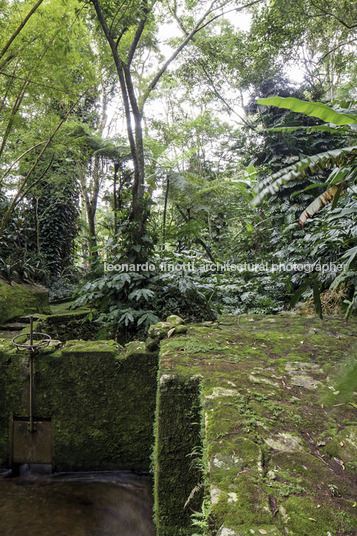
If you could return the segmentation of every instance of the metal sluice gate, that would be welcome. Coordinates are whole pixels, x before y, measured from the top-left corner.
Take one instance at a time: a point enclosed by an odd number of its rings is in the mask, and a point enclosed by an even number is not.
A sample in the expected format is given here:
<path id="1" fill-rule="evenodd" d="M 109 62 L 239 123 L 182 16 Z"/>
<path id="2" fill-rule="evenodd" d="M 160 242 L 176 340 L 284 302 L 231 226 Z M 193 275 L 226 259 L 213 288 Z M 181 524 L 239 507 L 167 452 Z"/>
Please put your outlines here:
<path id="1" fill-rule="evenodd" d="M 34 413 L 35 392 L 34 388 L 35 372 L 35 359 L 39 354 L 41 349 L 46 348 L 51 342 L 51 337 L 46 334 L 38 332 L 34 332 L 33 325 L 33 315 L 30 318 L 30 332 L 25 334 L 20 334 L 14 337 L 12 341 L 17 350 L 26 352 L 29 360 L 28 414 L 28 417 L 13 417 L 10 427 L 11 443 L 10 464 L 52 464 L 52 423 L 50 419 L 45 419 L 35 418 Z"/>

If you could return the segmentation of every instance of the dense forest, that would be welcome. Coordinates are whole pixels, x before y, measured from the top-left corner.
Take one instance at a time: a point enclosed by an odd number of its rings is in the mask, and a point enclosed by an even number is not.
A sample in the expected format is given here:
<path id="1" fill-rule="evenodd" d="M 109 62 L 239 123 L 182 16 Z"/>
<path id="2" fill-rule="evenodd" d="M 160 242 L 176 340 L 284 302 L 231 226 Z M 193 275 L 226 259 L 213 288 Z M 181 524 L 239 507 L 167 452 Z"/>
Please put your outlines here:
<path id="1" fill-rule="evenodd" d="M 49 289 L 51 301 L 74 300 L 74 307 L 88 306 L 90 317 L 116 336 L 140 337 L 150 325 L 172 313 L 189 320 L 211 319 L 221 312 L 242 313 L 276 313 L 297 305 L 320 316 L 342 310 L 347 318 L 357 310 L 357 140 L 357 47 L 357 4 L 351 0 L 181 0 L 0 0 L 0 273 L 2 280 L 39 283 Z"/>

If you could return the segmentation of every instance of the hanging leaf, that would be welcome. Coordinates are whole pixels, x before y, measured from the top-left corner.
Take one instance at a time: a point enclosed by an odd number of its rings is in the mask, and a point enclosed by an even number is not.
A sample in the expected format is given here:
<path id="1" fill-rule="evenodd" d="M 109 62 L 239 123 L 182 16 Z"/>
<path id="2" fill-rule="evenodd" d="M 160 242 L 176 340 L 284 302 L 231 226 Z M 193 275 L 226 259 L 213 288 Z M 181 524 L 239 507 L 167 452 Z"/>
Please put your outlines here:
<path id="1" fill-rule="evenodd" d="M 344 166 L 347 162 L 354 161 L 357 156 L 357 146 L 353 146 L 324 152 L 313 156 L 307 157 L 298 162 L 271 175 L 258 184 L 259 191 L 252 202 L 253 206 L 258 205 L 267 194 L 276 194 L 282 186 L 298 179 L 304 178 L 307 172 L 313 174 L 324 169 L 330 169 L 336 166 Z"/>
<path id="2" fill-rule="evenodd" d="M 342 134 L 346 134 L 351 132 L 351 130 L 354 130 L 354 125 L 348 125 L 338 126 L 340 125 L 333 126 L 332 124 L 328 125 L 324 125 L 304 126 L 280 127 L 274 127 L 266 129 L 266 131 L 271 132 L 278 132 L 287 133 L 304 130 L 308 134 L 319 132 L 326 133 L 335 134 L 337 133 Z"/>
<path id="3" fill-rule="evenodd" d="M 328 105 L 318 102 L 311 102 L 305 101 L 292 97 L 285 98 L 276 96 L 274 97 L 258 99 L 257 103 L 260 105 L 273 106 L 280 108 L 287 109 L 297 113 L 305 114 L 309 116 L 316 117 L 327 123 L 332 123 L 336 125 L 345 125 L 353 123 L 357 123 L 357 116 L 341 112 L 337 112 Z"/>
<path id="4" fill-rule="evenodd" d="M 341 183 L 340 185 L 336 185 L 332 187 L 316 198 L 314 200 L 302 213 L 299 218 L 298 222 L 301 228 L 302 228 L 308 219 L 313 217 L 317 212 L 325 206 L 329 204 L 337 198 L 337 199 L 346 192 L 346 187 Z"/>

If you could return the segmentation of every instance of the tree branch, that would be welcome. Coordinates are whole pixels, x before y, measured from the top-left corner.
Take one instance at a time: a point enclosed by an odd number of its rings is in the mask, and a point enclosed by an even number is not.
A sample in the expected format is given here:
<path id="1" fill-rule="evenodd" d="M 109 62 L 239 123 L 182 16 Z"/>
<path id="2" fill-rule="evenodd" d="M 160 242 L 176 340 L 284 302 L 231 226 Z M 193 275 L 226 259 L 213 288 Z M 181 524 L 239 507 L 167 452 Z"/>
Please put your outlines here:
<path id="1" fill-rule="evenodd" d="M 148 4 L 147 0 L 143 0 L 142 11 L 142 15 L 133 39 L 128 52 L 127 61 L 128 66 L 130 66 L 132 62 L 133 58 L 146 24 L 147 18 L 149 14 L 153 8 L 157 0 L 154 0 L 150 8 L 147 4 Z"/>
<path id="2" fill-rule="evenodd" d="M 34 149 L 41 145 L 42 145 L 47 142 L 40 142 L 36 144 L 28 149 L 17 158 L 7 169 L 3 174 L 0 179 L 0 186 L 6 176 L 11 170 L 23 157 Z"/>
<path id="3" fill-rule="evenodd" d="M 218 91 L 213 81 L 202 62 L 199 62 L 199 64 L 207 78 L 214 92 L 218 99 L 222 101 L 223 103 L 227 108 L 227 109 L 237 116 L 245 125 L 254 130 L 256 130 L 256 127 L 252 124 L 244 119 L 241 115 L 236 112 L 232 107 Z"/>
<path id="4" fill-rule="evenodd" d="M 215 20 L 232 11 L 241 11 L 258 3 L 265 1 L 266 0 L 255 0 L 239 8 L 236 8 L 217 15 L 207 21 L 206 20 L 211 13 L 222 7 L 222 4 L 220 6 L 214 7 L 214 0 L 213 1 L 209 8 L 196 24 L 194 28 L 191 31 L 163 65 L 156 74 L 145 90 L 141 100 L 140 109 L 142 110 L 148 97 L 159 81 L 162 76 L 166 71 L 169 66 L 198 32 Z M 230 1 L 228 0 L 223 5 L 225 5 Z"/>
<path id="5" fill-rule="evenodd" d="M 345 27 L 350 30 L 357 28 L 357 24 L 352 25 L 352 26 L 347 24 L 346 22 L 338 17 L 334 14 L 322 8 L 321 5 L 316 4 L 311 0 L 310 0 L 312 5 L 317 9 L 321 11 L 324 14 L 332 17 Z"/>
<path id="6" fill-rule="evenodd" d="M 0 53 L 0 58 L 2 58 L 12 43 L 16 38 L 24 27 L 28 21 L 38 8 L 44 0 L 38 0 L 38 1 L 28 13 L 24 19 L 20 24 L 16 30 L 12 35 Z"/>
<path id="7" fill-rule="evenodd" d="M 119 56 L 116 44 L 110 32 L 100 6 L 98 0 L 91 0 L 96 12 L 99 21 L 112 52 L 113 57 L 119 79 L 122 94 L 125 113 L 126 118 L 128 138 L 133 161 L 134 168 L 136 171 L 138 167 L 137 158 L 137 153 L 131 122 L 131 115 L 129 101 L 123 70 L 123 63 Z"/>
<path id="8" fill-rule="evenodd" d="M 7 222 L 13 211 L 15 207 L 25 194 L 23 191 L 30 177 L 35 170 L 41 160 L 43 155 L 59 130 L 77 105 L 81 98 L 87 93 L 88 88 L 75 103 L 71 107 L 69 110 L 61 120 L 45 144 L 36 160 L 25 177 L 12 202 L 2 219 L 0 227 L 0 235 L 2 234 Z M 25 192 L 29 191 L 27 189 Z"/>
<path id="9" fill-rule="evenodd" d="M 328 56 L 339 49 L 340 48 L 349 44 L 351 44 L 355 42 L 355 39 L 353 39 L 339 44 L 330 50 L 319 59 L 319 62 L 321 62 Z"/>

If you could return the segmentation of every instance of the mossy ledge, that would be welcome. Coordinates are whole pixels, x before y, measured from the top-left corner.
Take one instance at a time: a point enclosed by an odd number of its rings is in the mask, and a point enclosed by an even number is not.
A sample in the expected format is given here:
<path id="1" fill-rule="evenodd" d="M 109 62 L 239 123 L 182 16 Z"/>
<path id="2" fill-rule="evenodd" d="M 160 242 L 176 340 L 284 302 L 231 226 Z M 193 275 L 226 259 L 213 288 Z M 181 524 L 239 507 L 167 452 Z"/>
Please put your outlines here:
<path id="1" fill-rule="evenodd" d="M 215 322 L 189 326 L 187 335 L 162 340 L 160 352 L 160 377 L 166 390 L 159 395 L 156 438 L 156 517 L 160 536 L 203 534 L 218 536 L 288 536 L 351 536 L 357 534 L 357 495 L 356 386 L 357 320 L 353 319 L 348 323 L 337 317 L 323 319 L 285 315 L 274 316 L 226 316 Z M 180 517 L 185 515 L 183 506 L 189 492 L 196 485 L 198 474 L 185 489 L 187 474 L 184 462 L 176 462 L 169 438 L 177 438 L 177 445 L 184 443 L 179 424 L 185 413 L 185 407 L 178 394 L 193 378 L 199 378 L 205 426 L 204 438 L 196 428 L 196 443 L 206 445 L 201 452 L 201 467 L 206 469 L 203 490 L 209 490 L 202 505 L 192 504 L 191 513 L 201 511 L 200 526 L 190 528 Z M 197 393 L 196 411 L 199 416 Z"/>
<path id="2" fill-rule="evenodd" d="M 70 341 L 60 348 L 48 348 L 35 360 L 36 416 L 52 418 L 55 470 L 109 469 L 148 469 L 151 462 L 155 480 L 155 514 L 158 536 L 191 536 L 195 534 L 217 536 L 247 536 L 265 534 L 272 536 L 350 536 L 357 534 L 356 433 L 356 392 L 357 320 L 347 323 L 336 317 L 323 320 L 289 315 L 269 316 L 222 317 L 220 321 L 188 326 L 187 334 L 180 334 L 165 323 L 165 331 L 156 333 L 160 344 L 160 366 L 157 353 L 150 350 L 157 339 L 130 343 L 125 350 L 113 341 Z M 15 351 L 7 340 L 0 342 L 0 403 L 3 410 L 0 415 L 0 465 L 5 468 L 8 459 L 9 419 L 28 415 L 28 360 L 24 354 Z M 192 524 L 192 514 L 197 519 L 196 529 Z"/>
<path id="3" fill-rule="evenodd" d="M 200 509 L 203 498 L 203 473 L 201 463 L 203 439 L 202 430 L 201 378 L 197 377 L 187 379 L 174 375 L 161 375 L 159 381 L 155 428 L 155 445 L 153 469 L 155 482 L 155 520 L 157 532 L 157 536 L 187 536 L 192 534 L 192 524 L 191 513 Z"/>
<path id="4" fill-rule="evenodd" d="M 48 293 L 46 289 L 40 285 L 20 284 L 13 283 L 10 285 L 0 280 L 0 323 L 4 323 L 8 321 L 27 314 L 38 313 L 48 314 L 50 311 Z"/>

